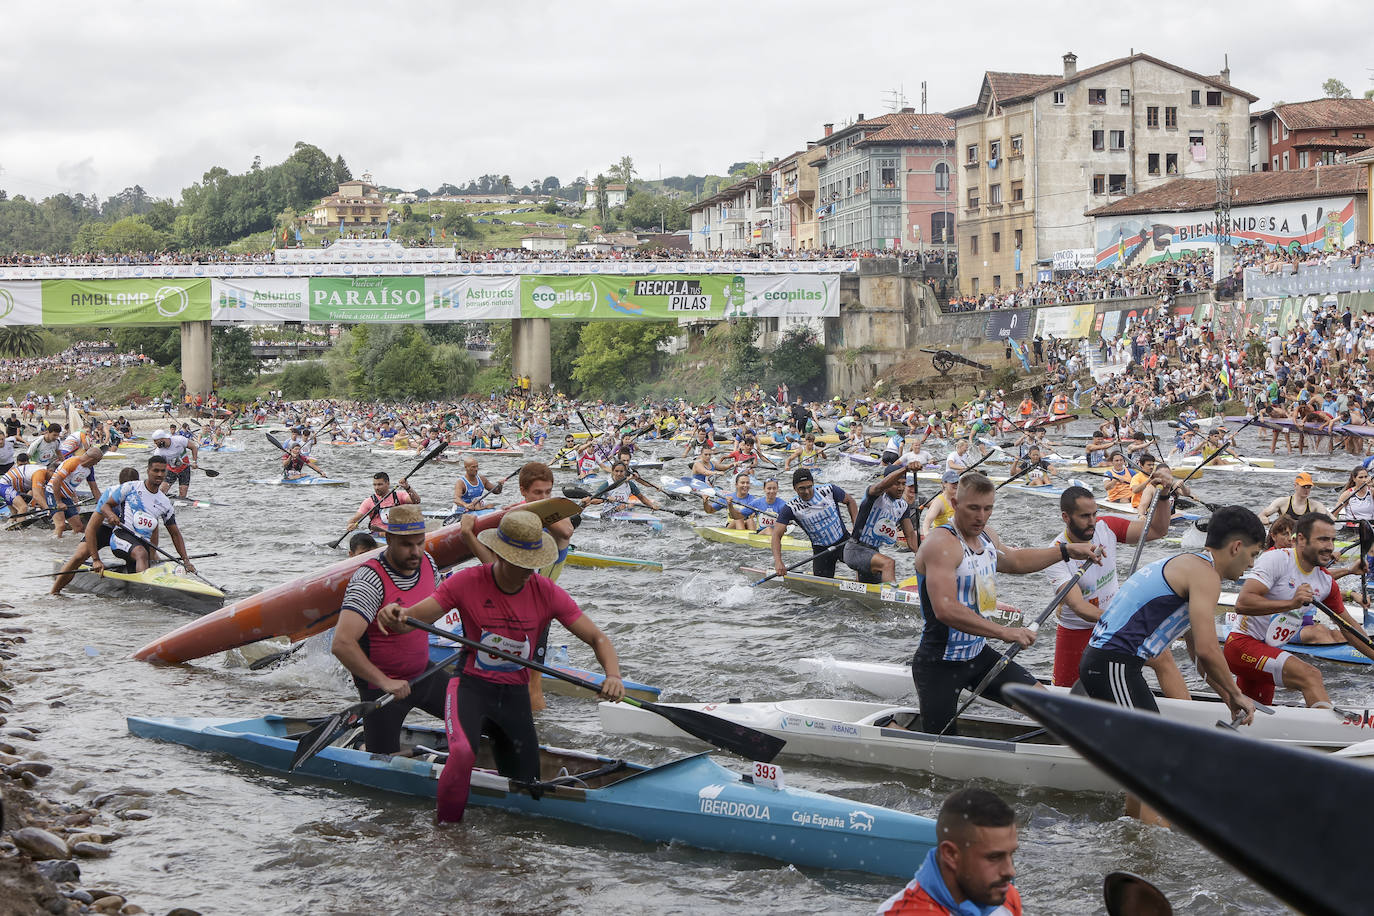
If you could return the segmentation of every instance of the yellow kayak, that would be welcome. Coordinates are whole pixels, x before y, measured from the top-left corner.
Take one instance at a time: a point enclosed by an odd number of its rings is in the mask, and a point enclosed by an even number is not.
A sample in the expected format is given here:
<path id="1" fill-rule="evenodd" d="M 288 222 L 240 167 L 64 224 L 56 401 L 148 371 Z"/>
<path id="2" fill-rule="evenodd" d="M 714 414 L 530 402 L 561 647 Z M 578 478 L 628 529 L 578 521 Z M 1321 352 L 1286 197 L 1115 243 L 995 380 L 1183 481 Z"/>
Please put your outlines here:
<path id="1" fill-rule="evenodd" d="M 656 572 L 662 572 L 663 566 L 662 562 L 644 559 L 596 554 L 573 550 L 568 553 L 565 561 L 566 565 L 593 568 L 617 568 L 638 569 Z"/>
<path id="2" fill-rule="evenodd" d="M 169 606 L 198 613 L 204 613 L 222 606 L 227 598 L 223 592 L 198 579 L 177 573 L 178 564 L 167 562 L 150 567 L 142 572 L 128 573 L 114 571 L 108 568 L 99 576 L 86 566 L 79 567 L 66 590 L 109 597 L 134 598 L 148 600 Z"/>
<path id="3" fill-rule="evenodd" d="M 772 534 L 711 526 L 694 526 L 693 530 L 699 536 L 707 540 L 721 543 L 767 550 L 771 549 Z M 814 552 L 811 542 L 784 535 L 781 542 L 781 547 L 783 551 Z"/>

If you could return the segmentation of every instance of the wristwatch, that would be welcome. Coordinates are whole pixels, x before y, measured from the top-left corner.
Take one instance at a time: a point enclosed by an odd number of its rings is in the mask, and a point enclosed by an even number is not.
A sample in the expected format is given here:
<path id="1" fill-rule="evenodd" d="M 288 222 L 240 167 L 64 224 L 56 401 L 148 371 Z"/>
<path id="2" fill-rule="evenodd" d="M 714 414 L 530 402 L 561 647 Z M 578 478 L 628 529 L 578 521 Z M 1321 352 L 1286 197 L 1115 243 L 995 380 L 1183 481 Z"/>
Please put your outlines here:
<path id="1" fill-rule="evenodd" d="M 1068 563 L 1070 560 L 1070 556 L 1065 543 L 1061 541 L 1058 544 L 1061 556 L 1063 562 Z"/>

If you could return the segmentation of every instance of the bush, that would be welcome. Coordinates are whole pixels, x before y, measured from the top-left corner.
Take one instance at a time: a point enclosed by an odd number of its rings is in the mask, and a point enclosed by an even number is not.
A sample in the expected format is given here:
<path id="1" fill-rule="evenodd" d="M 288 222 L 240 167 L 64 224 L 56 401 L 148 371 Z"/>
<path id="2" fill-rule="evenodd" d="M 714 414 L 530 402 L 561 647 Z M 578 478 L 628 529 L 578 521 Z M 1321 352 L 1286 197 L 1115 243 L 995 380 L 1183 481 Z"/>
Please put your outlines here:
<path id="1" fill-rule="evenodd" d="M 328 374 L 322 362 L 317 360 L 287 365 L 280 374 L 277 386 L 287 400 L 298 400 L 328 397 L 331 393 Z"/>
<path id="2" fill-rule="evenodd" d="M 495 366 L 480 370 L 472 381 L 472 392 L 484 398 L 494 392 L 506 392 L 510 388 L 512 381 L 508 372 L 499 366 Z"/>

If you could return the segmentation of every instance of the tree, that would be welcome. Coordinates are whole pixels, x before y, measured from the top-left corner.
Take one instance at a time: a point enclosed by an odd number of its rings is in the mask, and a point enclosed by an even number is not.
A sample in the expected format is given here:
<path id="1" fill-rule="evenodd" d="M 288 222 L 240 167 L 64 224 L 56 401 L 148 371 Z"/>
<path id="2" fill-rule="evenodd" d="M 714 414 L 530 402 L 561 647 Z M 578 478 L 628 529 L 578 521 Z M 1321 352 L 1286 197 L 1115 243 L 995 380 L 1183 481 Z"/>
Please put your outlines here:
<path id="1" fill-rule="evenodd" d="M 352 174 L 341 154 L 337 155 L 333 163 L 333 178 L 335 182 L 340 184 L 352 179 Z"/>
<path id="2" fill-rule="evenodd" d="M 167 246 L 166 236 L 148 226 L 140 217 L 126 217 L 108 227 L 101 235 L 100 246 L 101 251 L 126 253 L 133 252 L 158 252 Z"/>
<path id="3" fill-rule="evenodd" d="M 213 371 L 216 382 L 225 385 L 239 385 L 250 381 L 257 373 L 258 363 L 252 352 L 252 337 L 246 329 L 238 327 L 213 327 L 212 333 Z"/>
<path id="4" fill-rule="evenodd" d="M 607 220 L 607 202 L 608 198 L 607 191 L 608 180 L 605 174 L 598 174 L 594 180 L 596 209 L 603 223 Z"/>
<path id="5" fill-rule="evenodd" d="M 600 398 L 631 397 L 638 386 L 649 378 L 657 358 L 658 346 L 678 332 L 676 322 L 622 321 L 591 322 L 583 329 L 579 340 L 581 351 L 574 361 L 572 379 L 580 385 L 583 395 Z"/>
<path id="6" fill-rule="evenodd" d="M 759 333 L 757 319 L 749 318 L 731 319 L 727 336 L 727 364 L 722 376 L 727 385 L 738 386 L 746 386 L 758 383 L 764 379 L 767 365 L 761 352 L 753 342 Z"/>
<path id="7" fill-rule="evenodd" d="M 628 193 L 635 174 L 634 164 L 632 158 L 628 155 L 624 155 L 611 169 L 612 174 L 624 185 L 628 195 Z"/>
<path id="8" fill-rule="evenodd" d="M 43 350 L 44 341 L 42 333 L 39 328 L 30 326 L 0 326 L 0 356 L 9 357 L 30 357 L 39 355 Z"/>
<path id="9" fill-rule="evenodd" d="M 444 381 L 434 362 L 434 349 L 418 328 L 407 325 L 402 332 L 401 345 L 390 349 L 374 367 L 371 397 L 391 399 L 411 397 L 428 398 L 437 397 L 443 393 Z"/>
<path id="10" fill-rule="evenodd" d="M 1374 99 L 1374 89 L 1370 89 L 1363 92 L 1363 97 L 1366 99 Z M 3 195 L 3 192 L 0 192 L 0 195 Z M 4 199 L 1 196 L 0 199 Z"/>
<path id="11" fill-rule="evenodd" d="M 504 192 L 509 193 L 512 188 L 512 181 L 509 175 L 504 175 L 499 179 L 500 187 Z"/>
<path id="12" fill-rule="evenodd" d="M 572 395 L 577 394 L 577 386 L 573 378 L 576 360 L 580 352 L 582 330 L 588 326 L 588 322 L 562 321 L 551 321 L 550 339 L 551 380 L 557 389 Z"/>
<path id="13" fill-rule="evenodd" d="M 771 371 L 771 385 L 786 383 L 792 394 L 813 397 L 821 393 L 815 383 L 825 375 L 825 351 L 812 328 L 806 325 L 795 325 L 787 331 L 768 359 Z"/>
<path id="14" fill-rule="evenodd" d="M 1328 79 L 1324 82 L 1322 87 L 1325 98 L 1351 98 L 1352 94 L 1350 90 L 1340 79 L 1332 77 Z"/>
<path id="15" fill-rule="evenodd" d="M 413 207 L 408 203 L 403 205 L 401 212 L 402 221 L 407 222 L 411 221 L 413 216 Z"/>
<path id="16" fill-rule="evenodd" d="M 561 187 L 559 179 L 555 176 L 549 176 L 544 179 L 542 183 L 542 189 L 544 193 L 553 193 L 558 191 Z"/>
<path id="17" fill-rule="evenodd" d="M 144 355 L 159 365 L 180 367 L 181 351 L 180 327 L 149 326 L 118 328 L 113 330 L 113 338 L 118 350 L 122 352 L 131 350 Z"/>

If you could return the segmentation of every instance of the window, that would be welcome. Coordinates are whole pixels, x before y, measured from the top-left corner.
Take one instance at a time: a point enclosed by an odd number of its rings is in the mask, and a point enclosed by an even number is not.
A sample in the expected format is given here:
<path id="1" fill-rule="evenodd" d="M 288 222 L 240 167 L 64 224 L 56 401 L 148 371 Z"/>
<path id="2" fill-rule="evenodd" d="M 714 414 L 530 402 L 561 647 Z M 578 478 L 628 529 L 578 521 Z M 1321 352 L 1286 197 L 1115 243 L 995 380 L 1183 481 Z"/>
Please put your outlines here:
<path id="1" fill-rule="evenodd" d="M 1112 130 L 1110 133 L 1110 149 L 1120 151 L 1125 149 L 1125 130 Z"/>
<path id="2" fill-rule="evenodd" d="M 1165 157 L 1165 168 L 1166 174 L 1176 176 L 1178 173 L 1178 155 L 1175 153 L 1168 153 Z"/>
<path id="3" fill-rule="evenodd" d="M 1108 181 L 1108 194 L 1124 194 L 1126 190 L 1126 174 L 1110 174 Z"/>
<path id="4" fill-rule="evenodd" d="M 935 190 L 944 192 L 949 190 L 949 167 L 946 163 L 942 162 L 936 165 L 935 170 Z"/>
<path id="5" fill-rule="evenodd" d="M 989 185 L 989 206 L 996 206 L 1002 203 L 1001 184 Z"/>
<path id="6" fill-rule="evenodd" d="M 1159 106 L 1147 106 L 1147 127 L 1152 128 L 1159 128 Z"/>
<path id="7" fill-rule="evenodd" d="M 1352 139 L 1365 139 L 1367 135 L 1363 132 L 1352 132 Z M 1013 141 L 1015 142 L 1016 137 Z"/>
<path id="8" fill-rule="evenodd" d="M 1120 89 L 1120 104 L 1125 106 L 1130 104 L 1130 89 Z"/>
<path id="9" fill-rule="evenodd" d="M 1279 130 L 1278 121 L 1276 120 L 1271 120 L 1270 125 L 1271 143 L 1278 141 L 1278 131 Z"/>
<path id="10" fill-rule="evenodd" d="M 1178 129 L 1178 111 L 1177 107 L 1165 107 L 1165 129 Z"/>
<path id="11" fill-rule="evenodd" d="M 1093 130 L 1091 134 L 1092 144 L 1093 151 L 1102 151 L 1105 147 L 1105 132 L 1102 130 Z"/>
<path id="12" fill-rule="evenodd" d="M 1286 151 L 1282 153 L 1282 166 L 1283 170 L 1289 170 L 1290 166 L 1290 153 Z"/>
<path id="13" fill-rule="evenodd" d="M 990 161 L 1002 158 L 1001 157 L 1001 139 L 989 141 L 989 146 L 988 157 Z"/>
<path id="14" fill-rule="evenodd" d="M 1308 151 L 1300 151 L 1298 154 L 1298 168 L 1303 169 L 1308 168 L 1309 156 Z"/>
<path id="15" fill-rule="evenodd" d="M 1014 157 L 1023 155 L 1023 137 L 1020 135 L 1011 136 L 1010 145 L 1010 156 Z M 1356 138 L 1363 138 L 1364 134 L 1356 134 Z"/>
<path id="16" fill-rule="evenodd" d="M 1014 244 L 1016 249 L 1019 250 L 1023 248 L 1023 230 L 1019 229 L 1014 231 Z M 1019 274 L 1018 276 L 1018 286 L 1019 284 Z"/>
<path id="17" fill-rule="evenodd" d="M 1279 158 L 1276 154 L 1272 159 L 1272 169 L 1277 171 L 1279 167 Z"/>
<path id="18" fill-rule="evenodd" d="M 1055 90 L 1052 96 L 1053 104 L 1061 106 L 1065 104 L 1066 100 L 1066 93 L 1062 90 Z"/>
<path id="19" fill-rule="evenodd" d="M 1205 145 L 1205 135 L 1203 131 L 1199 130 L 1191 130 L 1189 133 L 1189 146 L 1196 146 Z"/>
<path id="20" fill-rule="evenodd" d="M 1106 185 L 1106 176 L 1103 174 L 1094 174 L 1092 181 L 1092 193 L 1095 195 L 1101 195 L 1105 193 Z"/>
<path id="21" fill-rule="evenodd" d="M 892 167 L 885 167 L 880 169 L 880 181 L 882 187 L 890 189 L 896 187 L 896 169 Z"/>
<path id="22" fill-rule="evenodd" d="M 975 165 L 979 162 L 978 155 L 978 146 L 976 145 L 968 145 L 966 152 L 966 164 L 971 165 Z"/>
<path id="23" fill-rule="evenodd" d="M 953 240 L 954 214 L 947 212 L 936 212 L 931 215 L 931 237 L 934 242 L 941 243 L 947 243 Z"/>
<path id="24" fill-rule="evenodd" d="M 1160 154 L 1156 153 L 1149 153 L 1147 159 L 1147 171 L 1149 175 L 1156 176 L 1161 175 L 1161 167 Z"/>
<path id="25" fill-rule="evenodd" d="M 1023 180 L 1015 180 L 1011 182 L 1010 190 L 1012 202 L 1022 202 L 1024 198 Z"/>
<path id="26" fill-rule="evenodd" d="M 994 275 L 992 279 L 994 289 L 1001 289 L 1001 279 L 1000 275 Z"/>
<path id="27" fill-rule="evenodd" d="M 995 253 L 1000 252 L 1001 248 L 1001 232 L 992 232 L 992 251 Z"/>
<path id="28" fill-rule="evenodd" d="M 979 253 L 979 238 L 976 234 L 969 237 L 970 249 L 970 253 L 975 255 Z"/>
<path id="29" fill-rule="evenodd" d="M 1024 284 L 1024 274 L 1018 272 L 1015 276 L 1015 280 L 1016 288 L 1021 288 Z"/>
<path id="30" fill-rule="evenodd" d="M 1195 107 L 1200 106 L 1201 104 L 1201 97 L 1202 95 L 1201 90 L 1196 89 L 1191 91 L 1191 95 L 1190 104 Z"/>
<path id="31" fill-rule="evenodd" d="M 979 291 L 979 278 L 973 276 L 970 280 L 970 291 L 972 295 L 977 295 Z"/>
<path id="32" fill-rule="evenodd" d="M 980 204 L 979 188 L 970 188 L 967 192 L 967 206 L 971 209 L 977 209 Z"/>
<path id="33" fill-rule="evenodd" d="M 1088 88 L 1088 103 L 1096 105 L 1106 105 L 1106 100 L 1107 90 L 1103 88 Z"/>
<path id="34" fill-rule="evenodd" d="M 1206 94 L 1206 105 L 1209 107 L 1221 107 L 1222 103 L 1222 92 L 1218 90 L 1209 90 Z"/>
<path id="35" fill-rule="evenodd" d="M 1282 139 L 1289 139 L 1290 133 L 1289 128 L 1284 124 L 1282 131 Z"/>

